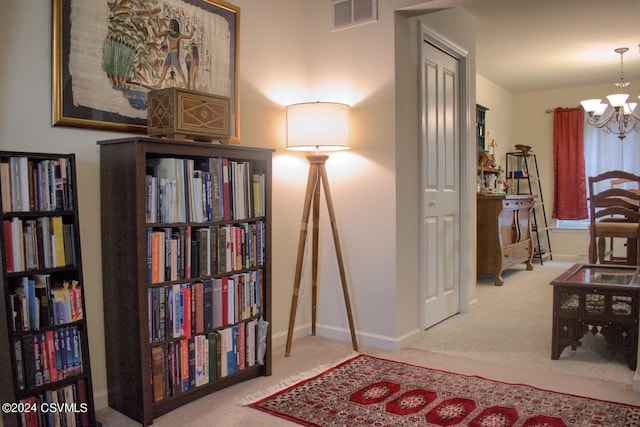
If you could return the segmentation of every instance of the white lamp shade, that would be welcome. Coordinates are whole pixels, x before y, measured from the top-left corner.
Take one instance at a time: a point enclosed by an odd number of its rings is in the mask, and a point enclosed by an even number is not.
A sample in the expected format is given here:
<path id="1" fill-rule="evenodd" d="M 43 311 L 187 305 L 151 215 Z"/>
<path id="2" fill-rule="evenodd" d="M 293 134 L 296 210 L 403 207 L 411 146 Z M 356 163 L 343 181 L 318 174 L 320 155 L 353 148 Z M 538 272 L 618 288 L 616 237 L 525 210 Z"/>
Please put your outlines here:
<path id="1" fill-rule="evenodd" d="M 309 151 L 326 151 L 350 149 L 350 106 L 341 103 L 319 102 L 305 103 L 293 104 L 286 107 L 287 119 L 287 148 L 292 150 Z"/>
<path id="2" fill-rule="evenodd" d="M 601 103 L 597 105 L 594 112 L 594 115 L 599 116 L 600 116 L 604 113 L 608 106 L 608 105 L 604 103 Z"/>
<path id="3" fill-rule="evenodd" d="M 627 94 L 619 93 L 621 94 L 616 94 L 608 95 L 607 98 L 612 106 L 615 107 L 620 107 L 624 105 L 629 95 Z"/>
<path id="4" fill-rule="evenodd" d="M 624 104 L 623 109 L 624 107 L 624 114 L 627 115 L 631 114 L 635 109 L 637 105 L 637 103 L 635 103 L 631 102 L 633 103 L 628 103 Z"/>
<path id="5" fill-rule="evenodd" d="M 581 105 L 582 105 L 585 111 L 592 115 L 597 116 L 601 116 L 607 108 L 607 104 L 601 102 L 601 99 L 589 99 L 581 101 Z"/>
<path id="6" fill-rule="evenodd" d="M 583 106 L 584 110 L 588 112 L 592 112 L 596 111 L 598 105 L 600 105 L 601 99 L 589 99 L 581 101 L 581 105 Z"/>

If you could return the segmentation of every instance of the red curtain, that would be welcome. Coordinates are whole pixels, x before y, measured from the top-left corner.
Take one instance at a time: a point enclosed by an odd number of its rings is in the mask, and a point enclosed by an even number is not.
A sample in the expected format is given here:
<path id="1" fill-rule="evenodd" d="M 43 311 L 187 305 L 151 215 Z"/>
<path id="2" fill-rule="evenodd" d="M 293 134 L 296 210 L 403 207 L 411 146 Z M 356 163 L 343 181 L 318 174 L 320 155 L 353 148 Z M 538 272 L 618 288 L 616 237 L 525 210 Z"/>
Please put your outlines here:
<path id="1" fill-rule="evenodd" d="M 584 150 L 584 113 L 581 107 L 575 108 L 556 108 L 554 112 L 553 139 L 554 161 L 554 195 L 553 218 L 571 220 L 588 219 L 586 188 Z"/>

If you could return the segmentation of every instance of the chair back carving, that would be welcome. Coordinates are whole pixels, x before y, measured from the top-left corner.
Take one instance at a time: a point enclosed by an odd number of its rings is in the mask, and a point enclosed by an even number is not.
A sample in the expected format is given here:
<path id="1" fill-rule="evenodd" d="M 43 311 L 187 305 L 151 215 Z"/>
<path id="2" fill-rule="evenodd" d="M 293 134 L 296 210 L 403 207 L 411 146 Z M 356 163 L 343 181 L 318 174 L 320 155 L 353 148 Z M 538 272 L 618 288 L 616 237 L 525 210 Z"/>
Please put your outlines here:
<path id="1" fill-rule="evenodd" d="M 601 262 L 606 262 L 605 245 L 605 239 L 610 239 L 609 262 L 618 263 L 631 263 L 637 265 L 640 254 L 638 247 L 640 232 L 640 189 L 640 176 L 631 173 L 618 170 L 613 170 L 589 178 L 590 241 L 589 254 L 590 263 Z M 613 238 L 620 238 L 627 239 L 627 257 L 613 257 Z M 618 185 L 624 184 L 628 187 L 634 187 L 633 181 L 636 188 L 619 188 Z M 606 188 L 598 192 L 597 188 Z"/>
<path id="2" fill-rule="evenodd" d="M 607 221 L 610 220 L 618 222 L 638 222 L 640 201 L 640 192 L 628 189 L 620 188 L 613 186 L 623 182 L 635 182 L 640 189 L 640 176 L 630 173 L 618 170 L 614 170 L 589 178 L 590 204 L 590 217 L 592 223 L 603 220 Z M 599 192 L 596 192 L 595 188 L 597 184 L 606 181 L 610 182 L 609 188 Z"/>

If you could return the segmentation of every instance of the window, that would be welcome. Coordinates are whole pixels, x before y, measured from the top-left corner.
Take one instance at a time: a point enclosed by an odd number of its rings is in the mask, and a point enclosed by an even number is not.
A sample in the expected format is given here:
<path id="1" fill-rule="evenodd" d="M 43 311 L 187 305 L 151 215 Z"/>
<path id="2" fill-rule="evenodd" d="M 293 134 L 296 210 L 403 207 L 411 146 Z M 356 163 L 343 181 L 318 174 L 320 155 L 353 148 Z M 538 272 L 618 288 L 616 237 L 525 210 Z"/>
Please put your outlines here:
<path id="1" fill-rule="evenodd" d="M 617 135 L 604 133 L 602 130 L 588 124 L 585 119 L 584 132 L 585 168 L 585 173 L 587 180 L 585 188 L 589 191 L 588 178 L 610 170 L 621 170 L 640 175 L 640 133 L 631 131 L 623 140 L 619 139 Z M 588 228 L 589 220 L 557 220 L 557 226 L 564 228 Z M 604 189 L 598 189 L 599 192 Z"/>

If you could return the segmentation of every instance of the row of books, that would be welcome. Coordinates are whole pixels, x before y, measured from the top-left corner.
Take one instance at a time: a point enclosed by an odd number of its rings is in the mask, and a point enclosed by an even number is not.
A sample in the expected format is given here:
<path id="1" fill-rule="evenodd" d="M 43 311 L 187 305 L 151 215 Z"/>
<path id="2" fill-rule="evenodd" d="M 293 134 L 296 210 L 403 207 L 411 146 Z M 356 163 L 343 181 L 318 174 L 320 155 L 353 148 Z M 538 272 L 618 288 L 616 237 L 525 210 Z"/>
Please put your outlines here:
<path id="1" fill-rule="evenodd" d="M 40 217 L 33 219 L 23 219 L 16 217 L 10 219 L 3 220 L 4 249 L 6 258 L 6 269 L 8 273 L 62 267 L 76 264 L 77 254 L 74 224 L 65 224 L 60 216 Z"/>
<path id="2" fill-rule="evenodd" d="M 21 425 L 24 427 L 74 427 L 78 426 L 83 427 L 89 427 L 90 423 L 89 408 L 87 392 L 87 386 L 85 380 L 78 380 L 77 382 L 58 389 L 46 390 L 36 395 L 20 400 L 20 409 L 24 409 L 21 413 Z"/>
<path id="3" fill-rule="evenodd" d="M 149 283 L 160 283 L 165 281 L 189 279 L 195 277 L 202 277 L 256 267 L 264 264 L 265 230 L 264 221 L 260 220 L 255 222 L 223 225 L 215 225 L 207 227 L 153 228 L 147 228 L 147 273 Z"/>
<path id="4" fill-rule="evenodd" d="M 200 160 L 176 158 L 158 158 L 148 159 L 146 181 L 146 199 L 147 203 L 146 218 L 148 223 L 161 223 L 194 222 L 200 223 L 225 220 L 242 220 L 252 217 L 260 217 L 265 215 L 265 173 L 258 171 L 254 171 L 252 162 L 236 161 L 225 158 L 208 158 Z"/>
<path id="5" fill-rule="evenodd" d="M 53 283 L 50 274 L 38 274 L 17 278 L 10 279 L 14 290 L 10 295 L 10 308 L 12 315 L 12 326 L 14 331 L 37 331 L 44 327 L 67 324 L 83 319 L 82 288 L 77 280 L 60 280 Z"/>
<path id="6" fill-rule="evenodd" d="M 198 387 L 243 370 L 256 364 L 258 359 L 256 351 L 258 320 L 254 319 L 210 333 L 194 336 L 160 346 L 153 347 L 151 351 L 153 398 L 155 402 L 187 392 Z"/>
<path id="7" fill-rule="evenodd" d="M 158 343 L 169 339 L 186 338 L 254 317 L 260 313 L 262 301 L 263 277 L 262 269 L 218 278 L 213 278 L 190 283 L 156 287 L 148 289 L 148 297 L 149 339 L 150 343 Z"/>
<path id="8" fill-rule="evenodd" d="M 0 163 L 0 174 L 2 205 L 4 212 L 53 211 L 74 209 L 73 204 L 73 192 L 69 159 L 65 158 L 38 160 L 30 159 L 26 157 L 16 156 Z"/>
<path id="9" fill-rule="evenodd" d="M 81 342 L 78 327 L 74 325 L 40 333 L 24 335 L 21 340 L 14 341 L 14 348 L 16 356 L 17 383 L 19 390 L 32 389 L 41 385 L 50 384 L 74 376 L 82 374 L 83 370 Z"/>

